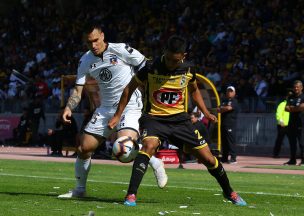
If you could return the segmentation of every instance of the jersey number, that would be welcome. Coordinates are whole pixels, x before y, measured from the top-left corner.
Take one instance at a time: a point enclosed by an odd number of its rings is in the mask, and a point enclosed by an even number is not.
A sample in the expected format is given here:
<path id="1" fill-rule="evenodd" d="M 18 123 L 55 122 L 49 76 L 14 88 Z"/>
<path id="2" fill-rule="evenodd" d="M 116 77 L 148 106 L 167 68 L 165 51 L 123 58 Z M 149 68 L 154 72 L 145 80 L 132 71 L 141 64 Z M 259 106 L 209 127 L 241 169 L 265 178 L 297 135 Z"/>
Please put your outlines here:
<path id="1" fill-rule="evenodd" d="M 91 119 L 91 123 L 94 124 L 97 122 L 97 119 L 99 115 L 98 113 L 94 113 Z"/>
<path id="2" fill-rule="evenodd" d="M 201 136 L 199 131 L 197 130 L 194 131 L 198 138 L 198 140 L 200 140 L 204 137 Z"/>

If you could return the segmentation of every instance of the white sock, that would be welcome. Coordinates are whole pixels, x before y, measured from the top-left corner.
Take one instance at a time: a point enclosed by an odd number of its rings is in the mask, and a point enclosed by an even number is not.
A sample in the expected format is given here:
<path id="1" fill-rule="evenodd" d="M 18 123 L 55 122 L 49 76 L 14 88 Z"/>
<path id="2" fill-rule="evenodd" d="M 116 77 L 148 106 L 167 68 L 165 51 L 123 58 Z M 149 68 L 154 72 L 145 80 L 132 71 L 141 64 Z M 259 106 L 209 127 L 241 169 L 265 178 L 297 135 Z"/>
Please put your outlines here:
<path id="1" fill-rule="evenodd" d="M 86 159 L 84 160 L 77 157 L 75 164 L 75 171 L 76 185 L 76 189 L 79 190 L 85 191 L 86 189 L 86 185 L 88 173 L 89 173 L 91 165 L 91 158 Z"/>
<path id="2" fill-rule="evenodd" d="M 153 155 L 150 159 L 149 164 L 153 169 L 154 170 L 155 170 L 159 167 L 162 166 L 162 162 L 161 159 L 157 158 L 154 156 Z"/>

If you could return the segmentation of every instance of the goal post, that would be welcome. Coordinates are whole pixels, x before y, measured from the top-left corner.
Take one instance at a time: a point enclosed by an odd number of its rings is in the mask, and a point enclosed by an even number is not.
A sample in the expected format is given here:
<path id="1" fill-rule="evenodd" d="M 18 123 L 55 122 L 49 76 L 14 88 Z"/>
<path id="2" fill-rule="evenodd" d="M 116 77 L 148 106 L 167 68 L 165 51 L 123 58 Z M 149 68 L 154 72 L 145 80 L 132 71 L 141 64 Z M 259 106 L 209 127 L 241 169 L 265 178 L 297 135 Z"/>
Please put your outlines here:
<path id="1" fill-rule="evenodd" d="M 210 146 L 212 151 L 216 151 L 215 154 L 220 155 L 221 149 L 221 132 L 220 128 L 221 124 L 221 114 L 216 112 L 216 108 L 221 105 L 220 104 L 220 98 L 215 86 L 208 78 L 200 74 L 196 74 L 197 83 L 203 98 L 206 106 L 210 112 L 217 116 L 219 122 L 212 124 L 212 128 L 209 129 L 211 141 L 216 145 L 214 150 L 213 146 Z M 188 112 L 189 108 L 193 108 L 193 104 L 190 96 L 188 94 L 188 98 L 186 98 L 188 106 L 186 110 L 187 110 Z"/>

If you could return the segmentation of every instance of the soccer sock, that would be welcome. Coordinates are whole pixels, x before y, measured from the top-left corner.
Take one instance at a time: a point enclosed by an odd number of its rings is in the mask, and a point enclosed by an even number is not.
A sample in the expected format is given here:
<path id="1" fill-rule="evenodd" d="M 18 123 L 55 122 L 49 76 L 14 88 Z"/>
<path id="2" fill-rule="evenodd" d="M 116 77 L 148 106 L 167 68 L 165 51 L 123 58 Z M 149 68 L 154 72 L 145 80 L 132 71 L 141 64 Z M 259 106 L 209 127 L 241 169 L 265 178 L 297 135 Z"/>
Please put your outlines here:
<path id="1" fill-rule="evenodd" d="M 163 165 L 162 164 L 161 160 L 157 158 L 154 156 L 153 155 L 150 159 L 149 164 L 152 168 L 154 170 L 155 170 L 159 167 Z"/>
<path id="2" fill-rule="evenodd" d="M 225 195 L 230 196 L 231 192 L 233 192 L 233 190 L 230 185 L 228 177 L 221 163 L 215 158 L 216 161 L 216 165 L 214 167 L 208 168 L 209 173 L 216 178 L 216 179 L 220 185 Z"/>
<path id="3" fill-rule="evenodd" d="M 76 185 L 76 189 L 79 190 L 85 191 L 86 190 L 86 186 L 87 178 L 91 165 L 91 158 L 85 159 L 86 160 L 82 159 L 81 160 L 78 156 L 75 163 L 75 171 Z"/>
<path id="4" fill-rule="evenodd" d="M 137 191 L 145 173 L 148 167 L 148 165 L 150 158 L 146 153 L 139 151 L 139 152 L 134 162 L 133 166 L 132 173 L 130 181 L 128 190 L 128 194 L 137 194 Z"/>

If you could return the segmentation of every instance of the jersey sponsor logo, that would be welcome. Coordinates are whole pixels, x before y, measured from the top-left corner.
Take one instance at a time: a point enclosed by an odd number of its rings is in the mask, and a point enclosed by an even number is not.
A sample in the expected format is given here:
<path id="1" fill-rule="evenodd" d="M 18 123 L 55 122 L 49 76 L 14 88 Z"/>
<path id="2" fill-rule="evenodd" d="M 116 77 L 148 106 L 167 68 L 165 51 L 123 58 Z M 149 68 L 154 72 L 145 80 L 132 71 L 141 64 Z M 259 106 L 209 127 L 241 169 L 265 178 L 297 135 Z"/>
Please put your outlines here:
<path id="1" fill-rule="evenodd" d="M 112 74 L 110 70 L 106 68 L 105 68 L 101 70 L 99 74 L 99 77 L 101 80 L 106 82 L 111 80 L 112 78 Z"/>
<path id="2" fill-rule="evenodd" d="M 163 105 L 173 107 L 177 105 L 182 99 L 182 92 L 178 90 L 170 89 L 160 89 L 156 91 L 153 94 L 154 99 L 159 103 Z"/>
<path id="3" fill-rule="evenodd" d="M 117 58 L 117 56 L 115 55 L 111 55 L 110 58 L 110 64 L 115 65 L 118 63 Z"/>

